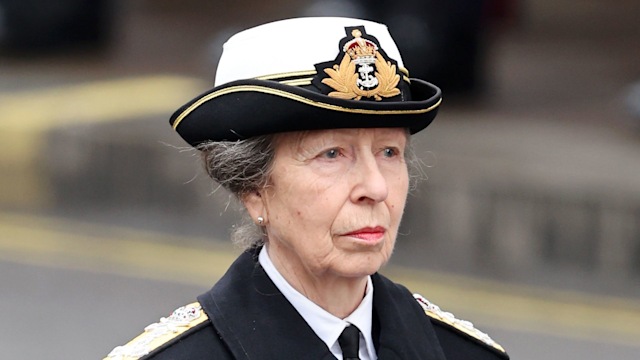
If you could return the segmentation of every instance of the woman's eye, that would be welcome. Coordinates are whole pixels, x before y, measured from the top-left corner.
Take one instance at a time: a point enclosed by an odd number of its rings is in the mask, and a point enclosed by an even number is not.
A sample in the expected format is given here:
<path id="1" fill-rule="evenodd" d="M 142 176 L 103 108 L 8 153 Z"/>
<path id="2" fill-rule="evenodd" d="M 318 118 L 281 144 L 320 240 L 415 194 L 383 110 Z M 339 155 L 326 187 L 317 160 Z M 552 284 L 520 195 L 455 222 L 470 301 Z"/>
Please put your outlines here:
<path id="1" fill-rule="evenodd" d="M 398 155 L 399 151 L 397 149 L 393 148 L 387 148 L 383 149 L 383 155 L 386 157 L 393 157 L 397 155 Z"/>
<path id="2" fill-rule="evenodd" d="M 323 157 L 330 159 L 334 159 L 338 157 L 340 153 L 339 149 L 329 149 L 323 153 Z"/>

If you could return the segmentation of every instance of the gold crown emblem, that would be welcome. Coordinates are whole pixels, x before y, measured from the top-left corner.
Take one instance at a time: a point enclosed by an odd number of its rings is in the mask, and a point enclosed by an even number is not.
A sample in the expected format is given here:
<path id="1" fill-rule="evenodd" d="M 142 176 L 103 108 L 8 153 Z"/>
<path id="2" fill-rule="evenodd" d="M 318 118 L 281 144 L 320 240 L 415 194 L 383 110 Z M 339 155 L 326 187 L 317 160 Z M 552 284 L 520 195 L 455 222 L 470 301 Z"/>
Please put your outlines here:
<path id="1" fill-rule="evenodd" d="M 351 59 L 357 62 L 367 62 L 371 63 L 375 61 L 375 57 L 378 47 L 375 43 L 369 40 L 362 38 L 362 34 L 360 30 L 354 29 L 352 32 L 353 39 L 347 42 L 343 47 L 343 51 L 351 57 Z"/>

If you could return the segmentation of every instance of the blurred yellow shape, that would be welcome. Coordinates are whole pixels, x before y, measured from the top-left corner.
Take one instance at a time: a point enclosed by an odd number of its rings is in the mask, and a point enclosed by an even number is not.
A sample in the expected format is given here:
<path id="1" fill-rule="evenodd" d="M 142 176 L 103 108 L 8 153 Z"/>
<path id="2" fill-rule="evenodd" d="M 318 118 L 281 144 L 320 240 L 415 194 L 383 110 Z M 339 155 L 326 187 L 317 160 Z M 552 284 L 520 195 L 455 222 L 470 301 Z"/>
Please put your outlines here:
<path id="1" fill-rule="evenodd" d="M 14 93 L 4 93 L 0 94 L 0 166 L 0 204 L 30 208 L 43 208 L 51 203 L 50 184 L 39 163 L 42 159 L 43 152 L 47 151 L 45 142 L 47 132 L 54 128 L 84 124 L 119 121 L 131 121 L 147 116 L 162 116 L 167 122 L 171 113 L 190 98 L 191 94 L 203 89 L 203 84 L 199 81 L 184 77 L 174 76 L 150 76 L 108 80 L 46 88 L 42 88 Z"/>

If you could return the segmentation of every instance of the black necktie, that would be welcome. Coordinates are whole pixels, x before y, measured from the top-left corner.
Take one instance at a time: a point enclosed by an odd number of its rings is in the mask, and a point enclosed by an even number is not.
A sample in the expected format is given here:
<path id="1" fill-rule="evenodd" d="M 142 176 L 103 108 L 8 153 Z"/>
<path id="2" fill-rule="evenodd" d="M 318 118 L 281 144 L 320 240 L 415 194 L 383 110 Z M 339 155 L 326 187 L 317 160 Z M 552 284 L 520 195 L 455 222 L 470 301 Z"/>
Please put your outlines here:
<path id="1" fill-rule="evenodd" d="M 344 360 L 358 360 L 360 359 L 358 354 L 359 350 L 359 339 L 360 331 L 356 326 L 350 325 L 345 328 L 341 334 L 338 339 L 339 344 L 342 350 Z"/>

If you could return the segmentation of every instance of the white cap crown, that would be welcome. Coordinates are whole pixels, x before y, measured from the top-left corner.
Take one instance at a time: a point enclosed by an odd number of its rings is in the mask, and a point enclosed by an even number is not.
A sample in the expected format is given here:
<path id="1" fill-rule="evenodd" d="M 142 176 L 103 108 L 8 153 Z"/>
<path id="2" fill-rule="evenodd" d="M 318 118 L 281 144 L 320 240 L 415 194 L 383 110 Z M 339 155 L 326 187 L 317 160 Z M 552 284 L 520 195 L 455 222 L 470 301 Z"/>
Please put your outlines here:
<path id="1" fill-rule="evenodd" d="M 382 24 L 366 20 L 336 17 L 311 17 L 282 20 L 255 27 L 236 34 L 229 39 L 224 45 L 223 52 L 216 71 L 215 86 L 238 80 L 286 74 L 315 71 L 315 64 L 334 60 L 340 51 L 339 46 L 340 40 L 346 37 L 345 27 L 364 26 L 367 34 L 376 38 L 388 57 L 396 61 L 400 68 L 404 67 L 399 51 L 386 26 Z"/>

